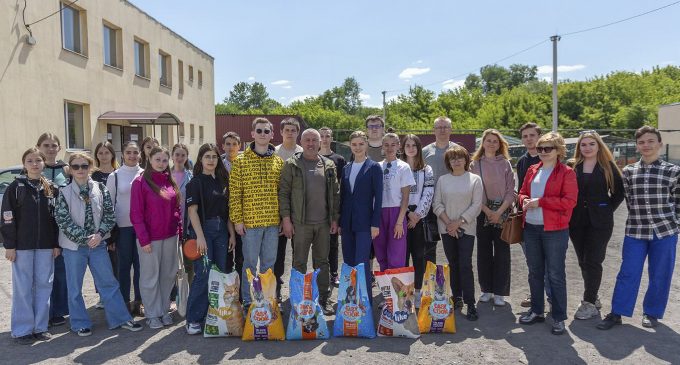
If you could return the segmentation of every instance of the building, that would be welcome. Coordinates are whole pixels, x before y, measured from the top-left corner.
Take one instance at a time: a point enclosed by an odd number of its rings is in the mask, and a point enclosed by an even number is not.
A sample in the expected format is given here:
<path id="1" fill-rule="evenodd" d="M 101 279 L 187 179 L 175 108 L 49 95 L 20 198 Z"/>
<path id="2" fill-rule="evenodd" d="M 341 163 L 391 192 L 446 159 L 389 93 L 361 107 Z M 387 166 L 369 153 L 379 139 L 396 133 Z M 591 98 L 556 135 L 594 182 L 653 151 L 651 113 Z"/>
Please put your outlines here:
<path id="1" fill-rule="evenodd" d="M 665 146 L 664 150 L 667 160 L 673 163 L 680 164 L 680 102 L 671 104 L 661 105 L 658 112 L 658 128 L 661 132 L 663 142 Z"/>
<path id="2" fill-rule="evenodd" d="M 117 149 L 127 140 L 141 140 L 146 136 L 155 136 L 162 145 L 171 146 L 178 141 L 188 144 L 192 156 L 201 144 L 215 140 L 214 113 L 214 58 L 126 0 L 82 0 L 75 2 L 64 0 L 0 0 L 0 72 L 0 123 L 3 131 L 0 135 L 0 166 L 17 165 L 25 148 L 35 145 L 39 134 L 49 131 L 59 135 L 65 153 L 91 149 L 103 140 L 110 140 Z"/>
<path id="3" fill-rule="evenodd" d="M 272 123 L 274 131 L 271 143 L 277 145 L 282 143 L 282 138 L 280 132 L 281 121 L 290 117 L 297 119 L 300 124 L 300 133 L 309 127 L 302 117 L 295 115 L 273 114 L 266 115 L 262 114 L 246 114 L 242 115 L 238 114 L 219 114 L 215 116 L 215 142 L 222 151 L 222 136 L 227 132 L 232 131 L 237 133 L 241 138 L 241 150 L 244 150 L 246 144 L 252 141 L 251 133 L 253 120 L 259 117 L 263 117 L 267 119 Z"/>

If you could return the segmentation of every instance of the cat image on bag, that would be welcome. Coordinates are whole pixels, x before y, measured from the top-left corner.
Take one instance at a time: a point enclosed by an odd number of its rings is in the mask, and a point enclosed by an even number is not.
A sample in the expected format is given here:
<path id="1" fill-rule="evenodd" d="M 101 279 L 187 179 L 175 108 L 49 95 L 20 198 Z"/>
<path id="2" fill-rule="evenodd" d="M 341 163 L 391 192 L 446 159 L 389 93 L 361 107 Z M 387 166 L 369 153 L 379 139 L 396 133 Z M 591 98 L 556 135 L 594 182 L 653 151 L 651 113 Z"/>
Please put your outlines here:
<path id="1" fill-rule="evenodd" d="M 407 313 L 408 316 L 405 322 L 403 323 L 404 329 L 414 334 L 419 334 L 418 324 L 417 319 L 415 314 L 414 297 L 415 290 L 414 283 L 408 284 L 404 284 L 399 278 L 393 277 L 391 280 L 392 285 L 397 294 L 397 298 L 398 298 L 394 312 L 400 311 Z"/>
<path id="2" fill-rule="evenodd" d="M 357 300 L 356 289 L 355 287 L 351 285 L 347 287 L 345 301 L 347 303 L 357 304 Z"/>
<path id="3" fill-rule="evenodd" d="M 270 313 L 271 317 L 270 323 L 273 323 L 278 318 L 277 313 L 276 309 L 275 311 L 270 301 L 266 298 L 258 279 L 257 278 L 252 282 L 254 282 L 253 289 L 253 302 L 251 305 L 251 313 L 255 312 L 255 309 L 261 308 L 264 309 Z M 256 281 L 258 285 L 256 285 Z"/>
<path id="4" fill-rule="evenodd" d="M 224 291 L 223 296 L 223 300 L 227 307 L 226 315 L 224 318 L 229 329 L 241 328 L 242 330 L 244 320 L 241 306 L 239 300 L 239 280 L 235 280 L 231 286 L 223 282 L 223 287 Z M 233 334 L 238 336 L 242 335 L 242 331 L 238 331 Z"/>
<path id="5" fill-rule="evenodd" d="M 317 320 L 316 316 L 314 316 L 310 318 L 305 320 L 304 318 L 302 321 L 302 328 L 305 333 L 313 333 L 317 331 L 319 327 L 319 324 Z"/>

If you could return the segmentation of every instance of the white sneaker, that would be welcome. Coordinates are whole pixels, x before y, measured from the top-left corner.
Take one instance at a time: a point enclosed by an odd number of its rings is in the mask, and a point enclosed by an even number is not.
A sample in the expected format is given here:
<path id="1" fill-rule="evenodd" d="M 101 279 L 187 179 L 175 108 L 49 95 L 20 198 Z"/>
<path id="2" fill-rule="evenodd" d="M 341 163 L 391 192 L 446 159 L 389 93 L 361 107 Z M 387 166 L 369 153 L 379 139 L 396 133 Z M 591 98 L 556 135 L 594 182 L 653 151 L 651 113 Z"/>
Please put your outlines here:
<path id="1" fill-rule="evenodd" d="M 98 309 L 104 309 L 104 305 L 102 299 L 101 301 L 101 297 L 97 303 L 96 302 L 95 308 Z"/>
<path id="2" fill-rule="evenodd" d="M 488 302 L 492 299 L 493 295 L 492 293 L 485 293 L 483 291 L 479 299 L 479 302 L 483 302 L 484 303 Z"/>
<path id="3" fill-rule="evenodd" d="M 505 306 L 506 304 L 505 299 L 504 301 L 504 296 L 503 296 L 498 295 L 494 296 L 494 306 Z"/>
<path id="4" fill-rule="evenodd" d="M 166 313 L 161 319 L 162 324 L 165 326 L 169 326 L 173 325 L 173 318 L 171 313 Z"/>
<path id="5" fill-rule="evenodd" d="M 577 310 L 575 314 L 575 318 L 581 320 L 586 320 L 598 316 L 599 312 L 595 305 L 591 303 L 585 301 L 581 301 L 581 303 Z"/>
<path id="6" fill-rule="evenodd" d="M 151 318 L 147 320 L 147 324 L 149 328 L 154 329 L 158 329 L 163 328 L 163 324 L 160 318 Z"/>
<path id="7" fill-rule="evenodd" d="M 200 334 L 202 332 L 200 323 L 187 323 L 186 328 L 186 330 L 187 334 L 192 335 Z"/>
<path id="8" fill-rule="evenodd" d="M 420 308 L 421 304 L 421 299 L 422 295 L 421 291 L 416 291 L 415 294 L 415 300 L 414 298 L 415 304 L 415 308 L 418 309 Z"/>

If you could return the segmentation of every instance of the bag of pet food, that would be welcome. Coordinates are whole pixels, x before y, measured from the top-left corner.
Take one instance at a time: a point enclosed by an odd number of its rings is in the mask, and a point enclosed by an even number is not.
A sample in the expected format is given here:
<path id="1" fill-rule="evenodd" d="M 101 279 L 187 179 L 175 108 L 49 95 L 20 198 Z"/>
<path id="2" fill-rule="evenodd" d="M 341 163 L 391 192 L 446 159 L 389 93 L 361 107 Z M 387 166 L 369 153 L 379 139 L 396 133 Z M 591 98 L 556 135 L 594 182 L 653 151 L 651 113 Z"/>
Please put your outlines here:
<path id="1" fill-rule="evenodd" d="M 421 333 L 455 333 L 456 329 L 454 311 L 450 282 L 450 269 L 449 265 L 436 265 L 431 262 L 427 262 L 421 293 L 421 304 L 418 315 L 418 322 Z"/>
<path id="2" fill-rule="evenodd" d="M 244 341 L 257 340 L 285 340 L 285 336 L 282 319 L 278 304 L 276 297 L 276 278 L 271 269 L 267 270 L 264 274 L 259 274 L 256 278 L 248 268 L 246 271 L 250 286 L 251 302 L 246 319 L 242 338 Z"/>
<path id="3" fill-rule="evenodd" d="M 376 335 L 372 313 L 370 292 L 366 289 L 365 271 L 363 262 L 355 267 L 351 267 L 343 263 L 341 270 L 340 281 L 338 292 L 338 301 L 333 333 L 335 337 L 357 337 L 374 338 Z"/>
<path id="4" fill-rule="evenodd" d="M 234 272 L 227 274 L 221 272 L 217 267 L 213 265 L 209 273 L 208 286 L 208 293 L 209 305 L 204 328 L 204 337 L 213 337 L 242 336 L 243 332 L 243 322 L 242 307 L 239 301 L 240 280 L 238 274 Z"/>
<path id="5" fill-rule="evenodd" d="M 420 335 L 415 307 L 414 267 L 405 267 L 395 269 L 388 269 L 383 272 L 375 272 L 376 281 L 385 301 L 380 317 L 377 331 L 379 336 L 416 338 L 420 337 Z"/>
<path id="6" fill-rule="evenodd" d="M 329 339 L 329 333 L 325 317 L 319 304 L 319 291 L 317 283 L 317 277 L 319 273 L 319 269 L 309 273 L 303 274 L 292 268 L 290 280 L 290 299 L 291 309 L 286 334 L 286 338 L 290 340 Z"/>

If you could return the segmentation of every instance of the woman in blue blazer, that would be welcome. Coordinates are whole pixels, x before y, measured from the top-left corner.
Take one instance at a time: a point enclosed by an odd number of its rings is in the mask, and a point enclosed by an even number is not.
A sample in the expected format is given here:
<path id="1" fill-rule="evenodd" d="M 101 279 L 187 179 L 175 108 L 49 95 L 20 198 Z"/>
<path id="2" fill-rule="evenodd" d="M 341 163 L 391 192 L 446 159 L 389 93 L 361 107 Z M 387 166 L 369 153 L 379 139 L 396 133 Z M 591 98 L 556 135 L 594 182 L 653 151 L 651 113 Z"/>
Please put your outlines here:
<path id="1" fill-rule="evenodd" d="M 366 134 L 361 131 L 355 131 L 350 137 L 350 144 L 353 155 L 353 161 L 344 167 L 341 188 L 341 216 L 340 221 L 343 261 L 353 267 L 363 262 L 366 276 L 366 289 L 371 287 L 369 259 L 373 239 L 379 234 L 381 216 L 383 181 L 383 173 L 379 163 L 367 158 L 368 139 Z"/>

